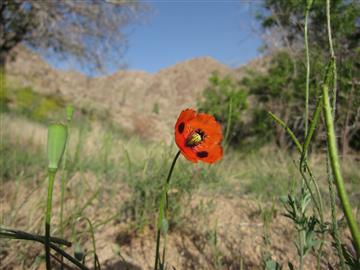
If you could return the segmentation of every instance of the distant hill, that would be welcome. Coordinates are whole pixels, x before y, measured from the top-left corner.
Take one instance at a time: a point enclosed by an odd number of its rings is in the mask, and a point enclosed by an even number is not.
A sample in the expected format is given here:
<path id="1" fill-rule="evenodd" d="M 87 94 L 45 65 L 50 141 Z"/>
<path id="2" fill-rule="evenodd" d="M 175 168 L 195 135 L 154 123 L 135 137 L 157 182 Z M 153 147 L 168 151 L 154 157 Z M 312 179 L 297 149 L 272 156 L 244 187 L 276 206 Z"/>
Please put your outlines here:
<path id="1" fill-rule="evenodd" d="M 223 75 L 230 74 L 239 78 L 243 75 L 245 66 L 235 69 L 228 67 L 209 57 L 194 58 L 177 64 L 161 70 L 155 74 L 151 74 L 140 71 L 132 71 L 122 70 L 108 76 L 89 78 L 79 72 L 55 70 L 38 55 L 31 52 L 27 49 L 20 47 L 15 51 L 16 55 L 15 59 L 7 62 L 7 82 L 18 87 L 31 86 L 37 93 L 59 95 L 68 102 L 82 108 L 89 108 L 101 111 L 106 111 L 113 121 L 129 132 L 134 132 L 147 138 L 156 139 L 171 138 L 173 133 L 172 129 L 178 115 L 182 109 L 196 106 L 196 102 L 207 85 L 209 77 L 213 71 Z"/>

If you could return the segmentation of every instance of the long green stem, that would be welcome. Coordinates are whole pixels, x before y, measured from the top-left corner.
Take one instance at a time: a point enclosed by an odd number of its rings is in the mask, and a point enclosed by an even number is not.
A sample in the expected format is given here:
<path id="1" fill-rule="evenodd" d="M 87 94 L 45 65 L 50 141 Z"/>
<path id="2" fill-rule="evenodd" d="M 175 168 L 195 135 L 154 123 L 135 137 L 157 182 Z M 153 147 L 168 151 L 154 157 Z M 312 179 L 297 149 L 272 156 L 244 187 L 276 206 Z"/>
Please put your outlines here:
<path id="1" fill-rule="evenodd" d="M 299 270 L 303 270 L 304 258 L 304 252 L 305 233 L 303 229 L 302 228 L 299 232 L 299 263 Z"/>
<path id="2" fill-rule="evenodd" d="M 334 50 L 333 46 L 332 37 L 331 25 L 330 8 L 330 1 L 328 0 L 326 0 L 326 11 L 327 23 L 328 39 L 330 51 L 330 54 L 333 61 L 333 93 L 332 102 L 333 100 L 332 109 L 333 119 L 335 120 L 336 105 L 337 91 L 337 76 L 336 59 Z"/>
<path id="3" fill-rule="evenodd" d="M 308 20 L 310 8 L 308 7 L 306 8 L 305 17 L 304 37 L 305 44 L 306 62 L 306 80 L 305 99 L 305 135 L 304 137 L 306 138 L 308 131 L 309 108 L 309 90 L 310 70 L 310 60 L 309 55 L 308 36 Z M 305 152 L 305 157 L 307 156 L 307 152 Z"/>
<path id="4" fill-rule="evenodd" d="M 60 236 L 63 237 L 64 237 L 64 233 L 63 216 L 63 208 L 64 204 L 65 186 L 66 186 L 65 179 L 65 162 L 66 159 L 65 157 L 62 163 L 62 167 L 61 182 L 61 186 L 60 211 Z M 61 265 L 61 270 L 65 269 L 64 268 L 64 266 L 62 263 Z M 66 158 L 66 156 L 66 147 L 64 153 Z M 63 256 L 61 259 L 61 262 L 63 262 Z"/>
<path id="5" fill-rule="evenodd" d="M 162 217 L 166 215 L 166 211 L 168 207 L 167 195 L 168 187 L 170 183 L 172 173 L 177 160 L 181 152 L 179 151 L 178 151 L 174 158 L 169 171 L 165 185 L 163 188 L 161 199 L 160 208 L 160 210 L 158 222 L 162 222 Z M 157 231 L 156 250 L 155 261 L 154 270 L 157 270 L 158 268 L 160 257 L 160 236 L 161 232 L 160 223 L 157 227 Z"/>
<path id="6" fill-rule="evenodd" d="M 332 39 L 330 7 L 330 0 L 326 0 L 326 11 L 327 23 L 328 39 L 333 68 L 333 105 L 331 108 L 329 97 L 329 89 L 327 84 L 323 84 L 324 111 L 327 133 L 328 152 L 331 169 L 331 175 L 334 179 L 343 209 L 353 238 L 354 247 L 355 247 L 358 259 L 360 259 L 360 233 L 359 228 L 354 218 L 349 200 L 345 189 L 341 171 L 336 141 L 334 122 L 335 120 L 337 88 L 337 78 L 336 59 Z M 342 261 L 341 254 L 340 255 L 340 262 Z"/>
<path id="7" fill-rule="evenodd" d="M 271 118 L 283 128 L 288 134 L 296 146 L 297 149 L 300 153 L 301 155 L 302 151 L 302 147 L 300 143 L 293 132 L 292 131 L 287 125 L 286 123 L 282 121 L 282 120 L 272 113 L 270 112 L 268 112 Z"/>
<path id="8" fill-rule="evenodd" d="M 45 246 L 46 264 L 46 268 L 47 270 L 51 270 L 50 253 L 50 227 L 51 221 L 52 201 L 52 196 L 53 192 L 54 180 L 56 172 L 56 170 L 49 169 L 49 182 L 48 187 L 47 206 L 46 210 L 45 231 Z"/>
<path id="9" fill-rule="evenodd" d="M 310 168 L 308 165 L 306 160 L 304 160 L 305 168 L 308 171 L 310 178 L 314 184 L 318 199 L 315 199 L 314 193 L 313 192 L 310 186 L 310 183 L 301 166 L 299 170 L 310 193 L 313 202 L 319 214 L 321 221 L 323 221 L 323 215 L 321 199 L 321 195 L 317 184 Z M 272 117 L 274 121 L 284 128 L 284 129 L 288 134 L 291 138 L 296 146 L 296 147 L 300 154 L 304 153 L 303 152 L 303 148 L 293 132 L 292 131 L 286 124 L 286 123 L 270 112 L 269 111 L 269 115 Z"/>
<path id="10" fill-rule="evenodd" d="M 79 217 L 77 220 L 77 222 L 83 219 L 84 220 L 88 223 L 89 227 L 89 231 L 91 235 L 92 244 L 93 250 L 92 250 L 94 257 L 94 269 L 96 270 L 97 268 L 97 254 L 96 247 L 95 232 L 94 227 L 92 223 L 89 218 L 85 217 Z M 75 227 L 74 225 L 74 227 L 75 232 L 77 236 L 77 233 Z"/>
<path id="11" fill-rule="evenodd" d="M 360 232 L 355 220 L 352 212 L 351 207 L 347 193 L 345 189 L 344 182 L 341 171 L 336 141 L 333 118 L 329 98 L 328 85 L 324 84 L 322 89 L 323 93 L 324 114 L 325 118 L 328 149 L 330 158 L 330 163 L 335 182 L 339 196 L 352 236 L 355 248 L 357 253 L 357 257 L 360 258 Z"/>
<path id="12" fill-rule="evenodd" d="M 67 150 L 69 141 L 70 133 L 70 126 L 72 118 L 73 113 L 73 109 L 71 105 L 66 107 L 67 118 L 67 122 L 68 134 L 67 139 L 65 143 L 64 154 L 63 153 L 64 157 L 62 160 L 61 179 L 61 180 L 60 211 L 60 236 L 64 238 L 64 228 L 63 219 L 64 199 L 65 195 L 66 179 L 67 173 L 66 169 L 67 155 Z M 63 264 L 61 264 L 61 265 L 61 270 L 65 269 Z M 63 256 L 60 261 L 63 262 Z"/>
<path id="13" fill-rule="evenodd" d="M 302 151 L 300 161 L 300 167 L 303 168 L 304 161 L 306 160 L 306 156 L 308 148 L 309 148 L 312 137 L 314 133 L 319 119 L 320 113 L 322 109 L 322 101 L 321 96 L 316 106 L 315 112 L 314 112 L 310 127 L 310 128 L 307 133 L 305 139 L 302 149 Z"/>
<path id="14" fill-rule="evenodd" d="M 60 234 L 62 238 L 64 235 L 63 216 L 64 203 L 64 199 L 66 183 L 66 178 L 67 174 L 66 169 L 67 151 L 70 133 L 70 121 L 68 121 L 68 137 L 65 146 L 64 155 L 63 153 L 64 158 L 62 160 L 61 179 L 61 190 L 60 209 Z"/>
<path id="15" fill-rule="evenodd" d="M 336 212 L 336 202 L 335 204 L 336 197 L 333 185 L 334 177 L 331 168 L 330 162 L 329 151 L 327 153 L 327 164 L 328 182 L 330 197 L 331 214 L 332 224 L 332 233 L 335 243 L 336 248 L 338 253 L 340 265 L 341 270 L 345 269 L 345 265 L 343 252 L 340 237 L 337 223 Z M 332 116 L 334 120 L 335 118 L 336 102 L 337 80 L 336 61 L 332 43 L 331 27 L 330 20 L 330 4 L 327 0 L 326 12 L 327 18 L 328 36 L 329 42 L 330 52 L 332 59 L 329 68 L 333 67 L 332 68 L 333 80 L 333 99 Z"/>
<path id="16" fill-rule="evenodd" d="M 312 118 L 310 126 L 303 145 L 301 154 L 299 170 L 306 183 L 306 177 L 304 171 L 308 170 L 309 175 L 315 187 L 317 198 L 319 205 L 318 209 L 321 225 L 324 225 L 323 208 L 322 197 L 320 191 L 313 175 L 312 174 L 311 170 L 308 169 L 307 158 L 307 149 L 309 148 L 311 140 L 316 128 L 322 108 L 322 100 L 321 95 L 317 103 L 315 111 Z M 324 241 L 326 235 L 322 234 L 318 251 L 317 252 L 317 269 L 320 270 L 320 262 Z"/>
<path id="17" fill-rule="evenodd" d="M 171 178 L 174 167 L 179 156 L 181 152 L 179 151 L 178 151 L 174 158 L 174 159 L 170 168 L 166 182 L 167 186 L 170 182 Z"/>
<path id="18" fill-rule="evenodd" d="M 159 269 L 157 268 L 159 263 L 160 251 L 160 233 L 161 235 L 160 229 L 157 229 L 157 233 L 156 246 L 156 250 L 155 261 L 154 270 L 155 270 Z"/>
<path id="19" fill-rule="evenodd" d="M 320 113 L 322 109 L 322 101 L 321 96 L 316 106 L 316 108 L 311 121 L 311 125 L 310 126 L 302 148 L 299 169 L 305 181 L 305 175 L 303 172 L 303 167 L 305 171 L 307 170 L 310 177 L 315 187 L 319 206 L 318 207 L 320 219 L 323 224 L 323 207 L 321 194 L 317 184 L 313 175 L 308 165 L 306 158 L 306 154 L 310 144 L 311 140 L 316 128 L 317 124 L 319 120 Z"/>
<path id="20" fill-rule="evenodd" d="M 319 117 L 322 107 L 322 98 L 318 102 L 312 120 L 310 127 L 310 130 L 308 130 L 309 118 L 309 104 L 310 70 L 310 62 L 308 40 L 308 19 L 310 10 L 313 2 L 312 0 L 308 0 L 306 5 L 305 18 L 304 39 L 305 43 L 306 63 L 306 78 L 305 101 L 305 138 L 302 150 L 299 169 L 306 183 L 306 177 L 303 171 L 303 165 L 305 162 L 305 169 L 308 168 L 307 160 L 308 148 L 310 144 L 312 137 L 319 119 Z M 317 208 L 319 213 L 320 219 L 322 226 L 324 223 L 323 212 L 322 199 L 320 191 L 316 182 L 312 174 L 311 170 L 307 170 L 315 187 L 318 199 L 319 206 Z M 325 236 L 323 233 L 322 235 L 319 248 L 317 254 L 317 269 L 320 269 L 320 260 Z M 312 191 L 309 189 L 310 193 Z"/>
<path id="21" fill-rule="evenodd" d="M 336 248 L 338 253 L 340 265 L 340 269 L 343 270 L 345 269 L 344 257 L 339 233 L 337 221 L 336 206 L 336 199 L 333 182 L 333 177 L 330 166 L 331 168 L 329 157 L 329 153 L 327 153 L 327 170 L 328 178 L 327 176 L 328 181 L 330 200 L 331 213 L 332 227 L 332 235 L 334 239 Z"/>

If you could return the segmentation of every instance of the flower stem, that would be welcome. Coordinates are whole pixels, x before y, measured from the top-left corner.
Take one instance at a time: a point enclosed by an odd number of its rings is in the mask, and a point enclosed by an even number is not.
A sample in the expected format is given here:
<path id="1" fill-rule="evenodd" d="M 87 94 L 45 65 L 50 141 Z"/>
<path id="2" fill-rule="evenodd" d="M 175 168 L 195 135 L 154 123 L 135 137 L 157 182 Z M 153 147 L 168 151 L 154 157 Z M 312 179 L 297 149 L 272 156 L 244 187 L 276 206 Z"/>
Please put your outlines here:
<path id="1" fill-rule="evenodd" d="M 155 261 L 154 270 L 158 270 L 157 269 L 160 253 L 160 229 L 158 229 L 157 232 L 156 246 L 156 250 Z"/>
<path id="2" fill-rule="evenodd" d="M 64 152 L 62 161 L 61 176 L 61 190 L 60 209 L 60 233 L 61 237 L 64 237 L 64 230 L 63 217 L 64 203 L 64 199 L 66 183 L 66 179 L 67 173 L 66 169 L 67 157 L 67 150 L 70 137 L 70 126 L 72 118 L 72 113 L 69 114 L 67 118 L 68 136 L 66 141 L 65 144 Z M 67 108 L 71 108 L 69 105 Z"/>
<path id="3" fill-rule="evenodd" d="M 305 43 L 306 61 L 306 80 L 305 99 L 305 135 L 304 137 L 306 138 L 308 131 L 309 108 L 309 90 L 310 70 L 310 62 L 309 55 L 308 36 L 308 22 L 309 12 L 310 8 L 308 6 L 306 9 L 305 15 L 305 19 L 304 38 Z M 307 151 L 304 153 L 306 158 L 307 156 Z"/>
<path id="4" fill-rule="evenodd" d="M 331 212 L 332 228 L 332 236 L 334 239 L 336 248 L 338 253 L 340 265 L 340 270 L 344 270 L 345 268 L 345 264 L 343 252 L 339 233 L 337 221 L 336 201 L 336 197 L 334 189 L 333 180 L 334 182 L 333 176 L 331 170 L 330 160 L 329 158 L 329 154 L 328 152 L 326 157 L 327 165 L 327 171 L 328 177 L 327 177 L 329 189 L 330 201 Z"/>
<path id="5" fill-rule="evenodd" d="M 166 182 L 163 188 L 160 205 L 160 210 L 159 217 L 162 215 L 166 216 L 166 211 L 168 207 L 168 198 L 167 193 L 171 178 L 172 173 L 177 160 L 181 152 L 179 151 L 178 151 L 174 158 L 169 171 Z M 160 223 L 157 227 L 157 231 L 156 250 L 155 261 L 154 270 L 157 270 L 158 268 L 160 257 L 160 233 L 161 235 Z M 162 221 L 162 218 L 158 218 L 158 223 Z M 165 202 L 164 201 L 164 197 L 165 199 L 166 197 Z"/>
<path id="6" fill-rule="evenodd" d="M 301 175 L 309 191 L 314 204 L 319 214 L 322 225 L 323 223 L 323 211 L 321 195 L 319 188 L 317 184 L 314 176 L 305 158 L 301 158 L 299 169 Z M 268 112 L 271 118 L 285 130 L 293 141 L 299 153 L 303 156 L 304 150 L 303 152 L 303 147 L 298 140 L 295 135 L 285 122 L 284 122 L 279 118 L 270 112 Z M 314 117 L 312 124 L 304 145 L 304 148 L 309 143 L 314 129 L 315 129 L 315 125 L 316 117 Z M 309 180 L 305 174 L 304 171 L 307 171 L 312 182 L 313 182 L 318 199 L 316 200 L 313 192 L 310 186 Z M 304 163 L 305 170 L 301 168 Z M 318 106 L 319 108 L 319 103 Z"/>
<path id="7" fill-rule="evenodd" d="M 322 89 L 323 95 L 325 123 L 326 125 L 327 144 L 328 152 L 331 168 L 332 177 L 334 178 L 339 197 L 349 226 L 357 256 L 360 260 L 360 232 L 357 224 L 354 218 L 348 196 L 344 186 L 344 181 L 341 172 L 336 140 L 334 122 L 336 116 L 335 112 L 336 108 L 337 74 L 336 69 L 336 59 L 333 46 L 331 27 L 330 4 L 330 0 L 326 0 L 326 11 L 327 25 L 328 39 L 333 70 L 333 106 L 330 105 L 329 92 L 329 87 L 327 83 L 324 84 Z"/>
<path id="8" fill-rule="evenodd" d="M 300 229 L 299 234 L 299 270 L 303 270 L 304 260 L 304 247 L 305 237 L 305 233 L 303 229 Z"/>
<path id="9" fill-rule="evenodd" d="M 68 106 L 66 107 L 67 119 L 68 137 L 65 143 L 64 152 L 62 161 L 61 176 L 61 182 L 60 213 L 60 236 L 64 238 L 64 227 L 63 220 L 64 202 L 66 183 L 66 178 L 68 174 L 67 170 L 66 169 L 67 156 L 67 152 L 70 134 L 70 126 L 73 114 L 73 108 L 72 106 Z M 63 270 L 64 268 L 64 264 L 61 264 L 61 268 L 59 269 Z M 63 257 L 61 257 L 61 262 L 63 262 Z"/>
<path id="10" fill-rule="evenodd" d="M 47 206 L 46 210 L 45 231 L 45 246 L 46 264 L 46 268 L 47 270 L 51 270 L 50 253 L 50 228 L 51 220 L 52 200 L 53 188 L 55 175 L 57 170 L 49 169 L 49 182 L 48 187 Z"/>
<path id="11" fill-rule="evenodd" d="M 347 193 L 345 189 L 343 177 L 342 176 L 336 142 L 334 126 L 333 117 L 330 102 L 329 100 L 328 85 L 324 84 L 322 89 L 323 93 L 324 114 L 325 118 L 327 141 L 331 167 L 333 175 L 339 196 L 351 233 L 358 258 L 360 258 L 360 232 L 355 220 L 352 212 L 351 207 Z"/>
<path id="12" fill-rule="evenodd" d="M 328 39 L 330 51 L 330 55 L 333 62 L 333 90 L 332 109 L 333 119 L 335 119 L 336 104 L 337 94 L 337 75 L 336 60 L 332 39 L 331 23 L 330 8 L 330 0 L 326 0 L 326 11 L 327 25 Z"/>

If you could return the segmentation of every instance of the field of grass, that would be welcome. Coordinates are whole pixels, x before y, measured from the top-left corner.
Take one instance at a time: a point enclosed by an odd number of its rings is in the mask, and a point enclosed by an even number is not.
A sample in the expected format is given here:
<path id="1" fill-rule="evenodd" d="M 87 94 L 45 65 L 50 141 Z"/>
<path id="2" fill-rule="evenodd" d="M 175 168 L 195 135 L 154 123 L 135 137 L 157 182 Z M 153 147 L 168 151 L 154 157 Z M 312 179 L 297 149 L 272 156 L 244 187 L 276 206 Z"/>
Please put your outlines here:
<path id="1" fill-rule="evenodd" d="M 297 266 L 296 249 L 293 240 L 295 233 L 289 220 L 281 215 L 285 212 L 279 199 L 299 186 L 301 177 L 295 164 L 297 155 L 274 148 L 267 147 L 251 153 L 227 150 L 223 160 L 212 166 L 204 164 L 191 164 L 182 156 L 175 168 L 170 190 L 168 256 L 168 261 L 178 269 L 242 269 L 262 269 L 269 257 L 284 263 L 291 261 Z M 177 150 L 174 141 L 168 144 L 151 142 L 127 134 L 108 123 L 92 121 L 83 116 L 77 119 L 76 115 L 70 130 L 70 141 L 66 158 L 67 164 L 65 174 L 66 184 L 64 206 L 64 238 L 73 242 L 74 247 L 68 249 L 70 254 L 76 249 L 88 255 L 86 261 L 91 265 L 91 235 L 88 224 L 82 217 L 88 218 L 92 223 L 99 259 L 105 269 L 116 269 L 122 265 L 128 265 L 136 269 L 151 267 L 153 263 L 156 218 L 162 187 L 171 161 Z M 47 130 L 46 125 L 15 113 L 8 112 L 1 115 L 2 126 L 1 131 L 1 222 L 2 226 L 39 234 L 43 234 L 43 218 L 46 204 L 47 180 L 46 138 Z M 35 269 L 44 264 L 43 246 L 31 243 L 5 239 L 1 244 L 2 269 Z M 347 157 L 342 163 L 347 188 L 358 219 L 360 215 L 359 191 L 360 175 L 358 157 Z M 325 152 L 312 155 L 310 160 L 325 200 L 328 203 L 325 160 Z M 59 173 L 54 186 L 52 236 L 60 236 L 62 230 L 59 221 L 61 175 Z M 305 265 L 312 269 L 316 259 L 314 253 L 306 261 Z M 330 254 L 331 240 L 327 239 L 326 252 Z M 330 216 L 330 207 L 325 207 L 325 215 Z M 342 226 L 341 232 L 348 236 L 346 228 Z"/>

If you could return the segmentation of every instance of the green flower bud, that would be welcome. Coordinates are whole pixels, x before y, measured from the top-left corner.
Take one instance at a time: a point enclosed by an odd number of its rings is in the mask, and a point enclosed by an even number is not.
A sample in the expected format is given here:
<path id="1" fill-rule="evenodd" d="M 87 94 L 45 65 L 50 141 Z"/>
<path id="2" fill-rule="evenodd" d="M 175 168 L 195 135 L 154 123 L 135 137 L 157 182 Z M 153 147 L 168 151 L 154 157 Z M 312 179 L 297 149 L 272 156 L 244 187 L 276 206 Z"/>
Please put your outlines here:
<path id="1" fill-rule="evenodd" d="M 63 124 L 59 123 L 55 123 L 57 124 L 51 124 L 48 128 L 48 169 L 56 172 L 60 161 L 64 152 L 67 138 L 67 126 Z"/>

